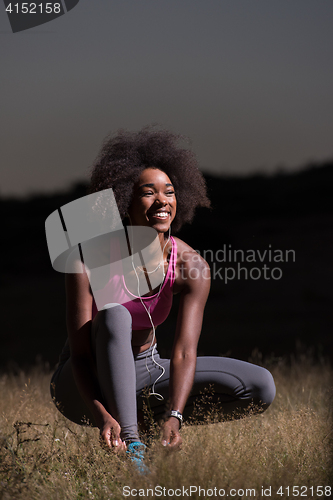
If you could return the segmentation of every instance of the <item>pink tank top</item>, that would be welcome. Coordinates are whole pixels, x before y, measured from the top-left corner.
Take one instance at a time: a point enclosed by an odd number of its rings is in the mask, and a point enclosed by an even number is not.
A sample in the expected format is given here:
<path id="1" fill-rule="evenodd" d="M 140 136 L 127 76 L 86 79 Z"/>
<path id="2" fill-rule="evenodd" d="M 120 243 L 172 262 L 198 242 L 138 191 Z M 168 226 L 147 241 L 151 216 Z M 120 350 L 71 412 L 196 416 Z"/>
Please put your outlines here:
<path id="1" fill-rule="evenodd" d="M 108 294 L 108 290 L 113 298 L 111 302 L 116 302 L 122 304 L 130 313 L 132 317 L 132 330 L 141 330 L 151 328 L 151 323 L 147 312 L 141 302 L 139 297 L 133 294 L 127 289 L 123 274 L 121 271 L 113 275 L 104 289 L 99 292 L 94 292 L 94 297 L 99 304 L 102 303 L 99 297 L 103 296 L 104 303 L 106 303 L 105 298 Z M 177 244 L 174 238 L 170 236 L 172 247 L 167 272 L 160 291 L 151 296 L 144 296 L 140 298 L 149 311 L 155 327 L 159 325 L 165 321 L 169 314 L 171 309 L 173 296 L 173 286 L 175 279 L 175 272 L 177 257 Z M 93 319 L 98 311 L 95 300 L 93 300 L 92 317 Z"/>

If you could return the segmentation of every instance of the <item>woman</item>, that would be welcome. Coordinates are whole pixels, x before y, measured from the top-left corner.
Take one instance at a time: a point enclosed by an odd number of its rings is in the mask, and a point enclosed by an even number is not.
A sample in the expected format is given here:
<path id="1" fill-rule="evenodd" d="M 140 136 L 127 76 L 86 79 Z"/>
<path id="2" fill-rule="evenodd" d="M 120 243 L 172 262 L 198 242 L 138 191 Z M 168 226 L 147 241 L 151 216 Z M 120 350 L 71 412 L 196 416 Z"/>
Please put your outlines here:
<path id="1" fill-rule="evenodd" d="M 162 428 L 162 444 L 169 448 L 179 448 L 182 441 L 180 430 L 184 412 L 189 416 L 203 388 L 211 385 L 224 415 L 245 411 L 254 403 L 261 411 L 270 405 L 276 393 L 272 375 L 262 367 L 229 358 L 217 357 L 196 357 L 197 346 L 201 330 L 204 310 L 210 287 L 209 266 L 190 246 L 170 234 L 179 230 L 184 223 L 191 222 L 196 207 L 209 207 L 205 184 L 192 153 L 177 146 L 179 137 L 168 132 L 144 129 L 138 133 L 120 132 L 117 136 L 106 141 L 92 171 L 90 193 L 96 193 L 105 189 L 112 188 L 120 215 L 127 230 L 126 241 L 130 247 L 132 231 L 137 227 L 153 228 L 156 232 L 161 256 L 142 266 L 133 265 L 123 272 L 122 291 L 127 298 L 111 303 L 98 312 L 89 280 L 89 271 L 66 274 L 68 342 L 60 358 L 59 366 L 52 379 L 52 393 L 56 403 L 65 416 L 77 423 L 88 421 L 99 428 L 102 441 L 110 448 L 127 449 L 134 458 L 140 458 L 144 449 L 138 432 L 137 413 L 142 407 L 142 395 L 150 388 L 149 404 L 155 417 L 164 417 Z M 173 294 L 180 294 L 180 303 L 171 359 L 160 359 L 156 349 L 155 327 L 162 323 L 170 312 Z M 159 284 L 142 294 L 135 287 L 136 280 L 139 285 L 139 273 L 149 283 L 158 271 L 163 273 Z M 106 289 L 117 276 L 110 276 L 110 280 L 106 279 Z"/>

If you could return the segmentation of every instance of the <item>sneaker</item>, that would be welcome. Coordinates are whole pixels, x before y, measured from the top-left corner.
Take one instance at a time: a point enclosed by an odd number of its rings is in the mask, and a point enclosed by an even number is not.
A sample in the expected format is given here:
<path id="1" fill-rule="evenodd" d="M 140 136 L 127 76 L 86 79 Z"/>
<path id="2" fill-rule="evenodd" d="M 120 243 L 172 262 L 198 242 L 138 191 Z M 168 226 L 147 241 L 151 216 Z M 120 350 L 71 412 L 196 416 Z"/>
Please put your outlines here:
<path id="1" fill-rule="evenodd" d="M 146 450 L 146 445 L 141 442 L 137 441 L 136 442 L 132 442 L 127 445 L 127 449 L 126 453 L 129 458 L 135 466 L 139 473 L 144 475 L 149 473 L 150 472 L 148 468 L 144 463 L 145 452 Z"/>

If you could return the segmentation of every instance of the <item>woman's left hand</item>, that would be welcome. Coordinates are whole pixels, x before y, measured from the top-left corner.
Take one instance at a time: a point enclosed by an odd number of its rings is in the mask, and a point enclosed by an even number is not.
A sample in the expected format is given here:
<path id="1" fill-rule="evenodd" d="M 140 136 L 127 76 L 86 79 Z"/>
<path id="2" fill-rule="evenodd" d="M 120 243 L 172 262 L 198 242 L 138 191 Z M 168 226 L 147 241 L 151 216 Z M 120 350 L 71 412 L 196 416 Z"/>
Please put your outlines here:
<path id="1" fill-rule="evenodd" d="M 162 445 L 170 449 L 175 450 L 180 449 L 182 444 L 182 440 L 181 436 L 179 432 L 179 420 L 173 417 L 171 417 L 162 425 Z"/>

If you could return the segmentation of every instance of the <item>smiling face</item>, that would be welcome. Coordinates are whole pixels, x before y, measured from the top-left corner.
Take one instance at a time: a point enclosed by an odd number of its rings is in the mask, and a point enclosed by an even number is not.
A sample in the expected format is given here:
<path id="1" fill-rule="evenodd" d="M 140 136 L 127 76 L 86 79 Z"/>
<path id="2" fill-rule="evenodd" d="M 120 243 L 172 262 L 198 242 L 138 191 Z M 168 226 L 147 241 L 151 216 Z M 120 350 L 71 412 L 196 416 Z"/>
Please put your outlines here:
<path id="1" fill-rule="evenodd" d="M 161 170 L 154 168 L 146 168 L 141 174 L 138 182 L 134 187 L 132 202 L 128 211 L 132 225 L 138 225 L 154 227 L 160 234 L 168 231 L 171 223 L 174 219 L 176 214 L 176 200 L 174 188 L 168 176 Z"/>

